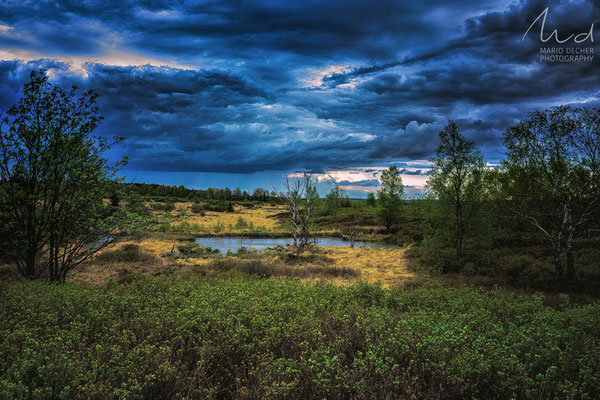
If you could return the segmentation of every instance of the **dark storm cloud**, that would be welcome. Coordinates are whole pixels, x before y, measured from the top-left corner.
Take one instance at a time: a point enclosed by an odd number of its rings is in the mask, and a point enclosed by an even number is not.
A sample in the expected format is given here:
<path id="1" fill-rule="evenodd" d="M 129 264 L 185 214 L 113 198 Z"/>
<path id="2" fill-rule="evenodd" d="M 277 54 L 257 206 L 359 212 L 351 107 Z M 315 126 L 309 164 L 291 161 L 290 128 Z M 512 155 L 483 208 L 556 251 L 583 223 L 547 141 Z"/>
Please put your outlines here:
<path id="1" fill-rule="evenodd" d="M 42 29 L 50 35 L 47 39 L 34 35 L 38 41 L 56 45 L 56 39 L 66 40 L 65 51 L 80 51 L 86 44 L 95 43 L 97 37 L 79 36 L 86 29 L 128 30 L 134 33 L 131 38 L 136 47 L 167 53 L 205 52 L 215 54 L 235 49 L 251 53 L 257 51 L 283 51 L 301 55 L 319 55 L 330 59 L 330 51 L 343 52 L 360 58 L 387 59 L 403 49 L 424 45 L 431 38 L 443 38 L 448 32 L 440 32 L 436 24 L 443 23 L 454 35 L 461 25 L 460 19 L 453 23 L 452 17 L 474 10 L 471 1 L 456 1 L 451 7 L 437 1 L 403 2 L 349 0 L 286 2 L 274 1 L 206 1 L 202 2 L 158 1 L 86 2 L 73 1 L 51 2 L 25 1 L 5 2 L 0 8 L 0 19 L 25 30 L 25 24 L 35 25 L 29 32 L 34 33 L 36 29 Z M 479 7 L 484 7 L 493 1 L 479 2 Z M 102 24 L 94 25 L 95 20 Z"/>
<path id="2" fill-rule="evenodd" d="M 346 83 L 353 78 L 367 76 L 398 66 L 409 66 L 432 60 L 445 61 L 444 66 L 448 65 L 449 58 L 461 57 L 456 63 L 463 68 L 469 58 L 488 62 L 493 59 L 499 69 L 512 63 L 529 64 L 537 60 L 539 47 L 544 44 L 539 41 L 540 34 L 541 18 L 522 42 L 523 35 L 545 8 L 549 9 L 545 33 L 546 38 L 555 29 L 559 29 L 560 40 L 584 32 L 588 32 L 590 25 L 600 19 L 600 6 L 589 0 L 563 2 L 559 0 L 531 0 L 512 3 L 506 11 L 491 12 L 465 20 L 465 35 L 448 40 L 444 45 L 429 51 L 426 48 L 417 54 L 382 64 L 373 64 L 351 68 L 341 73 L 333 73 L 322 78 L 325 85 L 334 86 Z M 592 70 L 597 70 L 598 62 L 588 64 L 580 64 L 580 76 L 584 76 Z M 469 71 L 465 71 L 463 76 L 470 76 Z M 551 45 L 556 42 L 550 42 L 546 45 Z M 558 68 L 565 66 L 559 63 Z"/>
<path id="3" fill-rule="evenodd" d="M 131 157 L 131 169 L 158 169 L 168 171 L 237 172 L 249 173 L 266 169 L 281 170 L 296 166 L 319 172 L 324 160 L 338 160 L 343 164 L 360 161 L 359 157 L 349 158 L 348 153 L 360 151 L 361 142 L 348 138 L 340 138 L 335 126 L 324 125 L 318 129 L 320 122 L 312 113 L 294 108 L 267 105 L 268 96 L 262 91 L 238 76 L 212 70 L 191 71 L 162 67 L 111 67 L 94 64 L 87 65 L 87 78 L 72 79 L 64 74 L 66 67 L 62 64 L 37 63 L 35 67 L 52 68 L 61 86 L 68 86 L 73 82 L 85 89 L 92 88 L 101 95 L 98 102 L 106 121 L 100 129 L 100 134 L 125 136 L 123 152 Z M 30 69 L 13 62 L 0 63 L 0 71 L 4 71 L 2 78 L 13 76 L 23 83 Z M 303 128 L 296 128 L 290 125 L 295 124 Z"/>
<path id="4" fill-rule="evenodd" d="M 558 26 L 561 39 L 587 31 L 600 14 L 598 7 L 589 2 L 537 2 L 516 3 L 504 12 L 495 12 L 467 20 L 465 36 L 449 41 L 446 47 L 401 61 L 355 68 L 325 76 L 322 82 L 332 88 L 361 77 L 357 88 L 376 95 L 379 106 L 391 103 L 401 105 L 419 105 L 422 112 L 429 116 L 430 120 L 414 118 L 412 128 L 422 124 L 426 128 L 411 131 L 411 123 L 401 119 L 398 130 L 378 137 L 374 149 L 369 155 L 374 158 L 395 157 L 426 157 L 432 154 L 437 133 L 447 118 L 456 119 L 460 127 L 481 146 L 493 151 L 491 158 L 499 158 L 499 136 L 511 124 L 524 117 L 531 110 L 557 104 L 584 101 L 589 105 L 590 99 L 597 98 L 597 91 L 600 86 L 600 68 L 598 62 L 561 63 L 542 63 L 538 61 L 540 22 L 522 42 L 521 39 L 527 28 L 547 6 L 551 10 L 546 25 L 546 37 Z M 460 114 L 466 114 L 465 105 L 479 106 L 477 118 L 465 118 Z M 397 66 L 420 66 L 416 71 L 407 73 Z M 439 123 L 431 124 L 435 119 Z"/>
<path id="5" fill-rule="evenodd" d="M 428 159 L 434 152 L 438 133 L 451 119 L 482 148 L 490 160 L 502 158 L 500 134 L 533 109 L 568 103 L 597 104 L 600 85 L 599 60 L 589 63 L 539 63 L 539 23 L 522 42 L 523 33 L 543 9 L 549 7 L 546 34 L 558 27 L 561 37 L 586 31 L 600 16 L 600 8 L 591 1 L 525 1 L 504 3 L 500 0 L 443 2 L 436 0 L 396 2 L 355 0 L 284 2 L 275 0 L 226 2 L 218 0 L 200 1 L 151 1 L 95 2 L 63 1 L 59 2 L 17 1 L 0 4 L 0 50 L 22 61 L 0 61 L 0 106 L 3 111 L 17 99 L 17 93 L 32 69 L 49 68 L 53 81 L 64 86 L 74 84 L 100 92 L 99 104 L 105 120 L 100 133 L 128 138 L 118 152 L 132 156 L 130 168 L 144 170 L 249 173 L 254 171 L 304 169 L 322 173 L 328 169 L 385 164 L 393 160 Z"/>

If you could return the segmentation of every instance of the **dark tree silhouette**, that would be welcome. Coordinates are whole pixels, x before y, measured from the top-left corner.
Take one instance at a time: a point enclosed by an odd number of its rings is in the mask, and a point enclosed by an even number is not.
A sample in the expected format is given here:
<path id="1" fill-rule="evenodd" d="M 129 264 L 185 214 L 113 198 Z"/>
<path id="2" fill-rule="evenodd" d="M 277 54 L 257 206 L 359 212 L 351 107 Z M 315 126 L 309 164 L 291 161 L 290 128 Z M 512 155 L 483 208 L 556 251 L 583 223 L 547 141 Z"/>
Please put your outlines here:
<path id="1" fill-rule="evenodd" d="M 89 258 L 98 250 L 106 246 L 127 220 L 120 209 L 104 202 L 113 188 L 114 173 L 125 163 L 125 159 L 113 166 L 108 166 L 103 156 L 119 138 L 109 140 L 92 134 L 103 119 L 97 115 L 98 109 L 95 104 L 97 94 L 90 91 L 77 98 L 76 87 L 66 91 L 50 83 L 45 71 L 32 72 L 30 81 L 24 86 L 20 100 L 9 109 L 0 127 L 0 208 L 1 228 L 6 234 L 2 246 L 5 253 L 16 265 L 19 272 L 29 278 L 35 278 L 47 271 L 50 281 L 64 281 L 67 272 Z"/>

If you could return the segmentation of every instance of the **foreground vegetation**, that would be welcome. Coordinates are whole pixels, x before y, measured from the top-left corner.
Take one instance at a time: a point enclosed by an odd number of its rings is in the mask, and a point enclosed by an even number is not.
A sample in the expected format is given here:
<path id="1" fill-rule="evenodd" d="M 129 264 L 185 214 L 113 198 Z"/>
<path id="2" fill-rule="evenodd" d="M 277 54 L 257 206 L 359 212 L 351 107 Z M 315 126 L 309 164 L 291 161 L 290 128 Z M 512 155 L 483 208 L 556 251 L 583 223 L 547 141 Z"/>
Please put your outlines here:
<path id="1" fill-rule="evenodd" d="M 246 278 L 175 280 L 130 276 L 121 283 L 87 287 L 69 283 L 60 285 L 23 281 L 3 284 L 0 296 L 0 398 L 353 398 L 598 398 L 600 394 L 600 304 L 572 305 L 566 295 L 553 307 L 547 306 L 543 296 L 519 296 L 503 290 L 488 291 L 424 287 L 407 290 L 388 290 L 366 284 L 341 287 L 295 281 L 255 280 Z"/>

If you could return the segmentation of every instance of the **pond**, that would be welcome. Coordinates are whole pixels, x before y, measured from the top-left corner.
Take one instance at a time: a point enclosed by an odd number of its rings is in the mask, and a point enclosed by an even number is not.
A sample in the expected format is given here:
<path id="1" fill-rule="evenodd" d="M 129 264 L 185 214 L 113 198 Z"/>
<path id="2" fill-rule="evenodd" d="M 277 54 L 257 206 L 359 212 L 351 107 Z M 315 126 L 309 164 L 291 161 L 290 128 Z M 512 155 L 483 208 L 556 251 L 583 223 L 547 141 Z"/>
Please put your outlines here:
<path id="1" fill-rule="evenodd" d="M 249 250 L 254 247 L 257 251 L 261 252 L 270 247 L 275 247 L 280 246 L 285 247 L 293 243 L 293 238 L 262 238 L 240 237 L 202 237 L 195 240 L 196 243 L 204 247 L 211 247 L 213 250 L 218 249 L 222 254 L 226 254 L 228 250 L 236 253 L 242 246 Z M 340 238 L 328 237 L 316 238 L 316 244 L 319 246 L 344 246 L 351 247 L 351 241 L 345 241 Z M 366 246 L 372 248 L 388 248 L 399 249 L 399 247 L 392 244 L 355 241 L 354 247 Z"/>

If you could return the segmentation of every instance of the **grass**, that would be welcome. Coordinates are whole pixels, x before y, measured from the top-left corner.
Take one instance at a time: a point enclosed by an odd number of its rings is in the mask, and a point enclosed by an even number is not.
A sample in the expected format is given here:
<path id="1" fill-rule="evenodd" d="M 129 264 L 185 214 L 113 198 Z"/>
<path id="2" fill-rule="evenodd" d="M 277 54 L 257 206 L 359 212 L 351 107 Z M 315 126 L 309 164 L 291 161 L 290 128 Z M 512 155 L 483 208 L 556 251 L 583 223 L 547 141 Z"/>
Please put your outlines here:
<path id="1" fill-rule="evenodd" d="M 268 250 L 263 253 L 258 253 L 249 249 L 244 249 L 235 254 L 221 254 L 200 246 L 192 241 L 182 241 L 180 237 L 174 240 L 167 238 L 150 237 L 139 239 L 133 239 L 116 244 L 100 253 L 95 260 L 75 270 L 69 277 L 77 281 L 96 284 L 119 278 L 123 274 L 123 270 L 149 276 L 166 273 L 178 276 L 187 276 L 195 274 L 213 274 L 216 270 L 209 265 L 216 259 L 247 258 L 259 259 L 262 264 L 274 269 L 265 276 L 272 276 L 277 278 L 296 277 L 306 281 L 326 280 L 337 285 L 348 285 L 360 279 L 373 283 L 378 283 L 384 287 L 402 286 L 415 279 L 415 275 L 411 270 L 405 256 L 405 250 L 397 249 L 378 249 L 362 247 L 313 247 L 298 257 L 292 251 L 283 248 Z M 134 249 L 133 254 L 129 254 L 129 249 Z"/>
<path id="2" fill-rule="evenodd" d="M 72 275 L 79 281 L 104 282 L 112 278 L 116 278 L 123 269 L 147 275 L 162 273 L 164 268 L 171 271 L 174 264 L 176 268 L 173 274 L 186 274 L 195 267 L 205 268 L 217 255 L 211 254 L 185 254 L 175 257 L 165 257 L 181 240 L 203 236 L 240 236 L 272 238 L 289 236 L 282 207 L 264 204 L 245 207 L 235 204 L 235 213 L 220 213 L 208 211 L 203 215 L 196 215 L 189 211 L 194 203 L 174 203 L 175 212 L 152 211 L 162 222 L 153 230 L 119 245 L 127 244 L 138 245 L 143 251 L 157 258 L 160 262 L 149 261 L 146 265 L 139 261 L 126 266 L 124 262 L 105 265 L 90 263 Z M 544 290 L 567 290 L 563 287 L 556 289 L 552 260 L 547 248 L 535 235 L 516 237 L 495 236 L 492 248 L 475 249 L 473 258 L 460 267 L 460 277 L 452 275 L 452 279 L 471 281 L 481 279 L 491 281 L 518 288 L 531 287 Z M 423 246 L 416 245 L 409 250 L 395 249 L 391 250 L 343 247 L 323 249 L 324 255 L 333 259 L 335 267 L 358 271 L 360 279 L 387 287 L 402 286 L 415 279 L 415 265 L 420 265 L 419 274 L 428 275 L 432 269 L 423 253 Z M 389 240 L 401 243 L 419 240 L 421 221 L 419 215 L 428 212 L 418 209 L 426 205 L 416 202 L 408 202 L 401 223 L 392 235 L 382 233 L 383 228 L 376 223 L 375 208 L 363 207 L 340 208 L 336 216 L 321 216 L 316 219 L 318 228 L 317 233 L 343 237 L 351 231 L 355 240 Z M 573 291 L 596 292 L 600 278 L 598 266 L 598 241 L 593 239 L 576 240 L 576 263 L 578 276 Z M 325 279 L 341 286 L 354 282 L 358 277 L 353 276 L 337 277 L 324 274 L 310 274 L 301 278 L 305 280 Z M 319 265 L 313 254 L 311 259 L 305 257 L 295 261 L 296 265 L 309 267 Z M 442 259 L 442 252 L 437 250 L 429 253 L 429 258 Z M 264 263 L 271 264 L 273 255 L 261 255 Z M 103 261 L 101 254 L 97 261 Z"/>
<path id="3" fill-rule="evenodd" d="M 271 258 L 254 255 L 246 258 L 223 258 L 217 259 L 207 266 L 205 271 L 209 271 L 226 272 L 235 271 L 264 278 L 277 277 L 312 279 L 334 278 L 355 279 L 360 277 L 360 271 L 346 267 L 337 267 L 333 265 L 313 264 L 291 265 L 278 259 Z"/>
<path id="4" fill-rule="evenodd" d="M 203 399 L 207 398 L 264 399 L 349 398 L 598 398 L 600 394 L 600 304 L 572 305 L 564 295 L 556 307 L 545 306 L 543 296 L 521 296 L 502 290 L 481 291 L 464 288 L 421 287 L 411 290 L 387 290 L 363 283 L 345 287 L 286 280 L 210 279 L 173 280 L 162 277 L 149 278 L 133 275 L 119 283 L 87 287 L 75 284 L 53 285 L 37 282 L 3 283 L 0 293 L 0 398 L 172 398 Z"/>
<path id="5" fill-rule="evenodd" d="M 159 261 L 156 256 L 142 250 L 138 244 L 128 243 L 114 250 L 110 251 L 106 251 L 96 256 L 95 262 L 103 264 L 104 263 L 131 263 L 135 262 L 152 263 L 158 263 Z"/>
<path id="6" fill-rule="evenodd" d="M 154 210 L 153 214 L 161 221 L 154 229 L 139 237 L 131 238 L 100 254 L 96 259 L 73 273 L 72 278 L 81 282 L 101 283 L 113 279 L 120 279 L 124 271 L 146 275 L 167 274 L 187 276 L 199 272 L 213 274 L 215 270 L 208 266 L 216 258 L 229 256 L 226 254 L 219 255 L 203 250 L 199 251 L 193 243 L 181 243 L 185 236 L 192 238 L 199 236 L 224 236 L 239 235 L 266 238 L 285 237 L 290 236 L 282 219 L 283 207 L 271 205 L 260 205 L 249 207 L 235 206 L 235 213 L 220 213 L 208 211 L 203 215 L 194 214 L 191 210 L 195 203 L 173 203 L 176 213 Z M 385 287 L 403 285 L 414 278 L 414 274 L 408 270 L 403 250 L 390 250 L 342 247 L 312 249 L 299 258 L 285 252 L 271 252 L 252 256 L 271 269 L 266 275 L 276 277 L 298 277 L 307 281 L 323 279 L 338 285 L 346 285 L 361 279 L 374 283 L 378 282 Z M 368 224 L 373 223 L 368 209 L 360 208 L 341 209 L 336 218 L 350 224 L 359 213 L 367 224 L 362 227 L 374 232 L 379 229 Z M 136 246 L 153 259 L 145 263 L 140 260 L 133 260 L 128 266 L 121 256 L 123 246 Z M 344 236 L 344 225 L 329 226 L 324 224 L 317 233 Z M 374 234 L 360 239 L 381 240 L 381 235 Z M 108 264 L 107 259 L 114 260 Z"/>
<path id="7" fill-rule="evenodd" d="M 189 215 L 185 214 L 182 218 L 170 220 L 159 225 L 157 229 L 164 232 L 189 232 L 203 234 L 218 234 L 237 235 L 258 232 L 269 232 L 281 230 L 281 226 L 275 215 L 284 209 L 279 206 L 264 205 L 250 208 L 236 206 L 233 213 L 226 213 L 207 211 L 202 215 L 195 213 Z M 178 207 L 192 210 L 193 203 L 181 203 Z"/>

